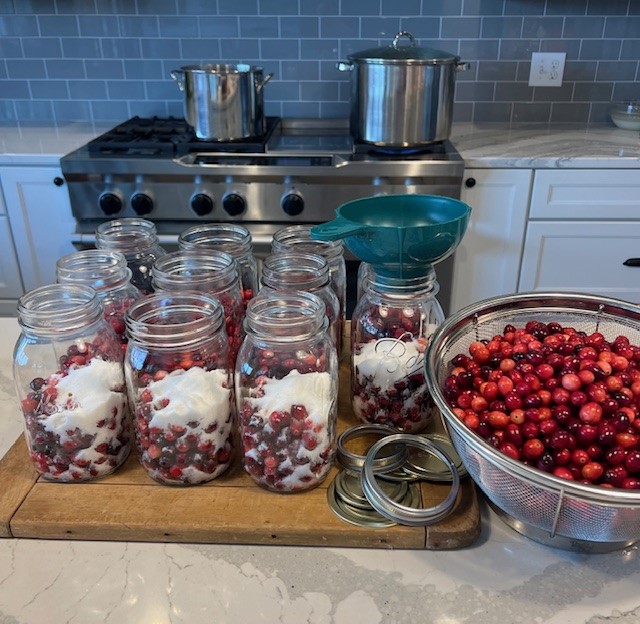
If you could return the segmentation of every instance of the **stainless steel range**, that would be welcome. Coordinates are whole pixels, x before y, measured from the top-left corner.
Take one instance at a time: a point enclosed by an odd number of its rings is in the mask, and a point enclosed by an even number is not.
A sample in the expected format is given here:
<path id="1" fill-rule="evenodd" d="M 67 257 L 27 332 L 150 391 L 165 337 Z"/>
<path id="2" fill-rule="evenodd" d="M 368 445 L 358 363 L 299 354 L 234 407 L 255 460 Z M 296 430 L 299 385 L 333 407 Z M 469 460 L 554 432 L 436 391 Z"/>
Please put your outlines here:
<path id="1" fill-rule="evenodd" d="M 344 202 L 377 194 L 425 193 L 459 198 L 464 166 L 463 160 L 449 141 L 433 144 L 426 150 L 377 150 L 374 146 L 353 144 L 347 120 L 287 120 L 268 118 L 265 136 L 224 143 L 198 140 L 183 118 L 136 118 L 123 123 L 61 159 L 61 168 L 68 185 L 72 210 L 78 224 L 73 242 L 78 247 L 91 246 L 95 239 L 94 232 L 99 223 L 112 218 L 139 215 L 155 222 L 163 245 L 172 246 L 182 230 L 199 222 L 233 222 L 243 224 L 252 234 L 257 257 L 269 254 L 273 232 L 287 225 L 321 223 L 332 219 L 336 208 Z"/>

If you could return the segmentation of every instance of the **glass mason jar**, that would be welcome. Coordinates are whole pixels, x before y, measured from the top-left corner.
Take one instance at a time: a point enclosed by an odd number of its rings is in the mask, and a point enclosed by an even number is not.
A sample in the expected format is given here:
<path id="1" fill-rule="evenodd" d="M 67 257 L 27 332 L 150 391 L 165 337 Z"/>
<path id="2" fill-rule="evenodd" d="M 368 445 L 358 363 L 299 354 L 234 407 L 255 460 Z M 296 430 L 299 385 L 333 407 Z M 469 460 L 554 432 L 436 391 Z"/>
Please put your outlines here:
<path id="1" fill-rule="evenodd" d="M 444 319 L 444 313 L 436 298 L 439 288 L 433 268 L 424 277 L 404 278 L 392 278 L 379 275 L 372 266 L 364 283 L 364 294 L 354 309 L 351 323 L 351 380 L 352 404 L 355 415 L 363 422 L 390 425 L 401 431 L 412 433 L 423 431 L 431 421 L 436 408 L 427 390 L 424 369 L 424 355 L 428 340 Z"/>
<path id="2" fill-rule="evenodd" d="M 259 287 L 257 263 L 253 254 L 251 234 L 245 227 L 237 224 L 215 223 L 196 225 L 186 229 L 179 235 L 178 244 L 180 249 L 191 250 L 204 248 L 226 252 L 234 258 L 238 264 L 242 291 L 242 295 L 245 306 L 248 302 L 258 291 Z"/>
<path id="3" fill-rule="evenodd" d="M 263 262 L 262 271 L 262 282 L 264 287 L 272 291 L 287 292 L 303 291 L 311 292 L 319 297 L 325 303 L 326 313 L 329 324 L 327 330 L 337 349 L 337 353 L 341 353 L 342 335 L 342 326 L 338 299 L 330 284 L 329 266 L 325 258 L 316 254 L 307 254 L 292 252 L 278 252 L 267 256 Z"/>
<path id="4" fill-rule="evenodd" d="M 124 255 L 132 272 L 131 282 L 145 295 L 153 292 L 151 276 L 151 268 L 157 258 L 167 253 L 159 244 L 155 224 L 148 220 L 141 218 L 122 218 L 108 221 L 99 225 L 96 231 L 96 248 L 101 249 L 120 252 Z"/>
<path id="5" fill-rule="evenodd" d="M 331 285 L 340 303 L 340 314 L 341 324 L 344 324 L 346 316 L 346 266 L 344 256 L 344 245 L 342 241 L 322 241 L 312 239 L 310 232 L 312 225 L 293 225 L 278 230 L 273 234 L 272 247 L 273 252 L 291 251 L 318 254 L 325 258 L 329 265 Z"/>
<path id="6" fill-rule="evenodd" d="M 239 352 L 235 376 L 235 387 L 240 434 L 243 447 L 244 468 L 257 484 L 272 491 L 287 493 L 310 489 L 320 484 L 328 474 L 335 453 L 337 408 L 338 364 L 335 348 L 326 331 L 328 324 L 324 303 L 314 294 L 305 292 L 289 293 L 263 293 L 249 302 L 245 324 L 247 335 Z"/>
<path id="7" fill-rule="evenodd" d="M 213 480 L 228 468 L 232 459 L 232 415 L 233 399 L 231 370 L 228 365 L 228 342 L 224 327 L 224 313 L 220 302 L 208 295 L 197 293 L 155 293 L 136 302 L 127 310 L 126 321 L 130 338 L 125 361 L 126 380 L 132 407 L 135 436 L 140 462 L 152 479 L 162 484 L 191 485 Z"/>
<path id="8" fill-rule="evenodd" d="M 93 288 L 101 301 L 105 318 L 110 323 L 118 337 L 124 351 L 126 347 L 127 340 L 124 316 L 127 309 L 133 302 L 142 296 L 141 292 L 131 281 L 132 271 L 128 268 L 126 259 L 122 253 L 95 249 L 77 252 L 59 258 L 56 264 L 56 275 L 58 283 L 71 284 L 83 284 Z"/>
<path id="9" fill-rule="evenodd" d="M 154 288 L 158 291 L 173 292 L 197 291 L 210 295 L 219 300 L 224 310 L 224 321 L 229 343 L 229 366 L 233 370 L 238 350 L 244 338 L 243 322 L 245 313 L 236 261 L 228 253 L 203 249 L 198 251 L 192 250 L 182 250 L 168 253 L 157 259 L 152 269 L 152 279 Z"/>
<path id="10" fill-rule="evenodd" d="M 18 319 L 22 332 L 15 346 L 13 371 L 16 388 L 24 417 L 26 442 L 36 471 L 49 480 L 68 482 L 89 480 L 110 474 L 125 461 L 130 451 L 131 433 L 121 347 L 112 327 L 105 321 L 100 300 L 93 289 L 84 285 L 54 284 L 41 287 L 27 293 L 18 301 Z"/>

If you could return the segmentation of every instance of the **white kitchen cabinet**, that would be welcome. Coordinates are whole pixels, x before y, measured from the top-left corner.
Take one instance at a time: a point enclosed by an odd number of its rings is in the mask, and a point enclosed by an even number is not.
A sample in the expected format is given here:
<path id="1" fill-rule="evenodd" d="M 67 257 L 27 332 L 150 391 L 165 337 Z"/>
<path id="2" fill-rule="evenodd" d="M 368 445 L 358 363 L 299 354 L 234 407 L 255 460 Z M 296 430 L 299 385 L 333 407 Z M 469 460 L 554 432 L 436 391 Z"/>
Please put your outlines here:
<path id="1" fill-rule="evenodd" d="M 640 170 L 545 170 L 536 172 L 531 201 L 530 216 L 524 245 L 519 285 L 519 291 L 550 290 L 582 292 L 617 298 L 640 303 L 640 267 L 625 266 L 624 261 L 630 258 L 640 258 Z"/>
<path id="2" fill-rule="evenodd" d="M 75 228 L 67 189 L 58 166 L 5 166 L 0 168 L 0 182 L 3 190 L 24 289 L 29 290 L 55 281 L 55 262 L 61 256 L 75 251 L 70 241 Z M 56 180 L 63 183 L 59 186 L 53 181 Z"/>
<path id="3" fill-rule="evenodd" d="M 454 312 L 470 304 L 489 297 L 517 292 L 520 262 L 526 225 L 533 171 L 526 169 L 467 169 L 464 174 L 461 199 L 471 207 L 472 211 L 467 231 L 455 254 L 450 312 Z"/>
<path id="4" fill-rule="evenodd" d="M 17 300 L 23 293 L 23 289 L 18 262 L 16 254 L 4 200 L 2 193 L 0 192 L 0 312 L 0 316 L 8 316 L 15 315 Z"/>

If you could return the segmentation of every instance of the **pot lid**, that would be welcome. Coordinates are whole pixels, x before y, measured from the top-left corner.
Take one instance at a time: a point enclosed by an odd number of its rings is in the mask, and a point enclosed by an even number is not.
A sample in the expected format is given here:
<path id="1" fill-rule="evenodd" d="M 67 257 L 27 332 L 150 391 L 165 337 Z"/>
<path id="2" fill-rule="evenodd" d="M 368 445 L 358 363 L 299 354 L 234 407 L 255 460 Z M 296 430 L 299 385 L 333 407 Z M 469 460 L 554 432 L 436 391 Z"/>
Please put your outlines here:
<path id="1" fill-rule="evenodd" d="M 350 61 L 369 63 L 403 63 L 428 64 L 432 65 L 457 63 L 459 58 L 451 53 L 432 48 L 416 46 L 414 35 L 406 31 L 400 31 L 394 38 L 392 44 L 384 47 L 374 48 L 358 52 L 347 56 Z M 401 44 L 399 40 L 403 37 L 409 38 L 409 44 Z"/>

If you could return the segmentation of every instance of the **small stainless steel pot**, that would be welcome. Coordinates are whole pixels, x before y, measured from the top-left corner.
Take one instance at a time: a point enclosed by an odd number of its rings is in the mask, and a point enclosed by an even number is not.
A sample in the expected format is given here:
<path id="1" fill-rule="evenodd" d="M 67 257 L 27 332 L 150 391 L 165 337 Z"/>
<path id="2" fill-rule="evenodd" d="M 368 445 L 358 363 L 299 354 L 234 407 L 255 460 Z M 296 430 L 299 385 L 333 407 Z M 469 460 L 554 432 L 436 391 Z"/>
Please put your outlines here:
<path id="1" fill-rule="evenodd" d="M 185 120 L 192 126 L 198 139 L 214 141 L 228 141 L 261 136 L 265 131 L 265 120 L 263 98 L 263 88 L 274 74 L 268 74 L 263 77 L 263 69 L 246 64 L 207 64 L 186 66 L 171 72 L 172 77 L 184 93 Z"/>
<path id="2" fill-rule="evenodd" d="M 456 73 L 469 67 L 456 56 L 439 50 L 417 46 L 411 33 L 403 31 L 396 35 L 391 45 L 380 48 L 366 50 L 348 56 L 348 61 L 338 63 L 337 68 L 341 71 L 351 71 L 351 106 L 350 123 L 351 133 L 355 141 L 373 144 L 377 146 L 396 148 L 416 147 L 441 141 L 450 137 Z M 399 45 L 402 37 L 409 39 L 409 45 Z"/>

